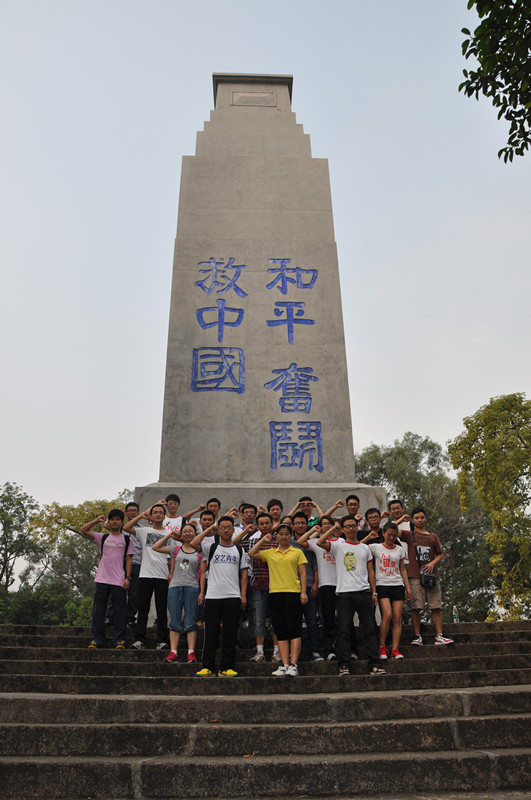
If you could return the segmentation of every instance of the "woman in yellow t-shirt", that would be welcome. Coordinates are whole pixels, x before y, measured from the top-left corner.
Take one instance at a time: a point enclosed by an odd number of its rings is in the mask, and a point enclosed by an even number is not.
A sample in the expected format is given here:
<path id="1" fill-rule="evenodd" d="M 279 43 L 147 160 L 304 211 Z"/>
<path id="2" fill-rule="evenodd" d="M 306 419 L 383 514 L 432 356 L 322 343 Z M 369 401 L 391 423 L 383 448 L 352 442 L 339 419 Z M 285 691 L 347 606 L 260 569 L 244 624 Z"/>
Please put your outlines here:
<path id="1" fill-rule="evenodd" d="M 272 534 L 266 534 L 249 551 L 249 556 L 266 562 L 269 572 L 269 593 L 270 609 L 273 627 L 277 636 L 282 663 L 272 674 L 279 677 L 286 676 L 298 676 L 298 659 L 300 654 L 302 641 L 302 606 L 308 602 L 306 591 L 306 558 L 302 550 L 291 545 L 292 530 L 290 525 L 282 523 L 275 530 L 279 546 L 273 549 L 261 549 L 263 544 L 271 540 Z"/>

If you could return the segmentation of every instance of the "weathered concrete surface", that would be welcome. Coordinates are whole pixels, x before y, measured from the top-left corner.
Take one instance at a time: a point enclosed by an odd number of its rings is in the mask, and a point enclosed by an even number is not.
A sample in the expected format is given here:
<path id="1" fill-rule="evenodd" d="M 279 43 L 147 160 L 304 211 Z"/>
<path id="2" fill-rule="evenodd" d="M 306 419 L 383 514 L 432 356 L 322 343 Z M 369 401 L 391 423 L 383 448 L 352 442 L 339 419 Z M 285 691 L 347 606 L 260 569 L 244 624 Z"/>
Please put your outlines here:
<path id="1" fill-rule="evenodd" d="M 197 138 L 196 155 L 183 158 L 173 270 L 159 483 L 137 488 L 136 499 L 144 506 L 175 490 L 188 509 L 218 495 L 226 508 L 246 500 L 258 504 L 276 496 L 289 508 L 304 494 L 311 493 L 324 509 L 355 490 L 365 507 L 385 504 L 384 490 L 356 484 L 341 299 L 327 159 L 312 158 L 309 138 L 291 110 L 292 76 L 215 75 L 214 80 L 214 109 Z M 290 383 L 271 385 L 291 366 Z M 306 381 L 304 387 L 298 383 L 301 374 Z"/>

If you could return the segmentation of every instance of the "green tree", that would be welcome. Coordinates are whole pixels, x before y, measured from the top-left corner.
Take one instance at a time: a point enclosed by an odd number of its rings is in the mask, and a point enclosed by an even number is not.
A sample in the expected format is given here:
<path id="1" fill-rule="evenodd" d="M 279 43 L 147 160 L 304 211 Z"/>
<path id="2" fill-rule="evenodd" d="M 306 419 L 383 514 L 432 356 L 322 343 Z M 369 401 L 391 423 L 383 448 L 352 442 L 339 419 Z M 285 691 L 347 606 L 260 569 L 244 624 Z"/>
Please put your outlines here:
<path id="1" fill-rule="evenodd" d="M 384 486 L 390 499 L 399 498 L 408 511 L 420 504 L 427 510 L 428 528 L 439 535 L 444 551 L 444 558 L 441 568 L 445 578 L 442 583 L 443 597 L 443 615 L 449 622 L 453 605 L 458 608 L 461 621 L 483 621 L 489 614 L 493 605 L 495 593 L 489 567 L 489 552 L 485 539 L 489 523 L 488 516 L 472 489 L 472 503 L 466 514 L 461 510 L 457 481 L 449 475 L 450 461 L 442 446 L 429 438 L 408 432 L 401 441 L 396 440 L 391 446 L 369 445 L 356 459 L 357 478 L 363 482 Z"/>
<path id="2" fill-rule="evenodd" d="M 23 491 L 21 487 L 16 484 L 7 482 L 0 489 L 0 585 L 7 593 L 14 580 L 15 567 L 17 560 L 23 558 L 31 553 L 33 545 L 32 539 L 28 535 L 28 527 L 31 517 L 38 510 L 38 505 L 34 498 Z"/>
<path id="3" fill-rule="evenodd" d="M 493 398 L 474 414 L 463 420 L 465 431 L 448 444 L 453 467 L 459 471 L 458 477 L 462 508 L 469 508 L 471 504 L 470 494 L 472 484 L 484 506 L 489 511 L 492 524 L 487 535 L 487 541 L 493 553 L 491 559 L 492 574 L 498 586 L 497 601 L 508 617 L 530 616 L 531 610 L 531 519 L 529 512 L 531 497 L 531 404 L 522 392 Z"/>
<path id="4" fill-rule="evenodd" d="M 468 10 L 475 8 L 481 21 L 472 34 L 468 27 L 461 30 L 467 37 L 462 44 L 462 51 L 466 59 L 473 57 L 478 61 L 477 69 L 463 70 L 465 79 L 458 88 L 469 97 L 475 96 L 477 100 L 480 93 L 491 100 L 494 107 L 498 109 L 498 119 L 504 117 L 510 124 L 507 145 L 498 152 L 498 156 L 512 162 L 514 155 L 523 156 L 531 142 L 531 0 L 468 0 Z"/>

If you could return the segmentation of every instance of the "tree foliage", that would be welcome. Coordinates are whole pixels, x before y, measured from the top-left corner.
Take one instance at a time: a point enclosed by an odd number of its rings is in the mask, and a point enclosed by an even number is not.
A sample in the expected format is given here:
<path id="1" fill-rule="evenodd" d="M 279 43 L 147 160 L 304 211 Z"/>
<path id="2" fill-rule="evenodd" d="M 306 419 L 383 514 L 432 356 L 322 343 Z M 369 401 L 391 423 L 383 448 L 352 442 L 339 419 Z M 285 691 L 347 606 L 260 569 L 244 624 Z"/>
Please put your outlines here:
<path id="1" fill-rule="evenodd" d="M 31 516 L 38 510 L 38 505 L 34 498 L 23 491 L 21 487 L 16 484 L 7 482 L 0 489 L 0 586 L 4 591 L 8 591 L 14 580 L 15 565 L 16 561 L 28 555 L 32 549 L 32 542 L 28 534 L 28 526 Z"/>
<path id="2" fill-rule="evenodd" d="M 396 440 L 391 446 L 370 445 L 355 459 L 358 480 L 385 487 L 389 499 L 399 498 L 407 511 L 420 504 L 427 510 L 428 528 L 440 536 L 444 554 L 441 570 L 444 576 L 442 585 L 443 597 L 443 615 L 449 621 L 454 604 L 458 609 L 462 621 L 484 621 L 492 610 L 495 593 L 489 565 L 490 554 L 484 537 L 489 527 L 488 516 L 472 488 L 471 504 L 466 514 L 461 510 L 457 481 L 449 475 L 450 461 L 442 446 L 427 437 L 408 432 L 401 441 Z"/>
<path id="3" fill-rule="evenodd" d="M 468 9 L 475 8 L 481 21 L 473 33 L 465 27 L 461 30 L 467 37 L 462 44 L 462 51 L 466 59 L 473 57 L 478 61 L 477 69 L 463 70 L 465 79 L 458 88 L 468 96 L 478 98 L 480 93 L 489 98 L 498 110 L 498 119 L 504 117 L 510 124 L 507 145 L 498 152 L 498 156 L 512 162 L 514 155 L 523 156 L 531 142 L 531 0 L 469 0 Z"/>
<path id="4" fill-rule="evenodd" d="M 486 538 L 493 553 L 491 560 L 493 574 L 499 585 L 498 602 L 510 617 L 527 616 L 531 611 L 531 519 L 529 512 L 531 497 L 531 404 L 522 392 L 493 398 L 473 415 L 462 420 L 466 430 L 449 444 L 449 452 L 454 468 L 459 471 L 459 484 L 462 508 L 470 507 L 470 488 L 473 484 L 482 503 L 489 512 L 493 524 Z"/>

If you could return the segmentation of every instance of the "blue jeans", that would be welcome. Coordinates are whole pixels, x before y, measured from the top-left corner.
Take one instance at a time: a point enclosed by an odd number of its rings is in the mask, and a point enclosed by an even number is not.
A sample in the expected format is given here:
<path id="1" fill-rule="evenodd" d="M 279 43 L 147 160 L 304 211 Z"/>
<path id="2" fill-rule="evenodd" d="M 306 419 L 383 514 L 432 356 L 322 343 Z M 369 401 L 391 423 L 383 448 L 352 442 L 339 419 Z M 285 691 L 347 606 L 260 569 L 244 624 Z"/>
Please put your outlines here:
<path id="1" fill-rule="evenodd" d="M 179 633 L 183 632 L 186 633 L 197 630 L 197 623 L 199 608 L 198 603 L 199 587 L 187 586 L 176 586 L 168 588 L 168 596 L 167 600 L 170 617 L 170 630 Z M 182 623 L 183 610 L 184 608 L 184 627 Z"/>
<path id="2" fill-rule="evenodd" d="M 266 637 L 266 621 L 269 611 L 269 592 L 264 590 L 253 589 L 251 593 L 251 599 L 252 615 L 255 637 Z"/>

